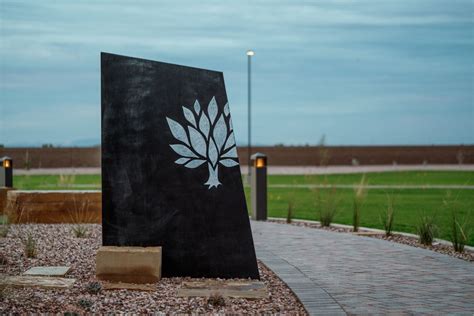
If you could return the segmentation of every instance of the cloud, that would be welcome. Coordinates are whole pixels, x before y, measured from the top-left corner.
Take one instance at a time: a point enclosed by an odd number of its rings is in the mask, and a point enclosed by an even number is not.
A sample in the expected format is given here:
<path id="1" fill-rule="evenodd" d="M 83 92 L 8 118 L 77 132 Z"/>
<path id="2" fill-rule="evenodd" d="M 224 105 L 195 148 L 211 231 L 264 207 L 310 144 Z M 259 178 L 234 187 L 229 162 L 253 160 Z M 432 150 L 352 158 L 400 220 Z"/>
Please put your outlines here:
<path id="1" fill-rule="evenodd" d="M 230 101 L 238 137 L 246 138 L 246 49 L 253 48 L 257 53 L 253 60 L 253 83 L 255 135 L 262 135 L 258 141 L 269 143 L 315 143 L 323 132 L 336 143 L 400 141 L 395 127 L 389 130 L 393 134 L 375 132 L 371 137 L 366 136 L 390 115 L 394 125 L 420 122 L 407 120 L 402 117 L 417 117 L 423 113 L 448 116 L 446 129 L 453 123 L 450 141 L 470 139 L 474 143 L 474 130 L 464 125 L 456 125 L 455 121 L 473 117 L 473 69 L 474 41 L 472 36 L 474 1 L 378 1 L 374 0 L 317 2 L 284 0 L 223 2 L 217 1 L 85 1 L 0 1 L 0 105 L 9 108 L 8 114 L 2 107 L 0 119 L 2 138 L 26 138 L 32 133 L 47 142 L 49 138 L 69 140 L 90 137 L 90 131 L 99 132 L 100 73 L 99 52 L 104 51 L 224 71 Z M 435 130 L 432 135 L 415 132 L 413 142 L 430 143 L 435 139 L 444 139 L 446 131 Z M 350 131 L 361 122 L 350 117 L 368 115 L 358 139 Z M 88 117 L 93 125 L 77 122 L 71 113 L 77 110 L 77 104 L 85 110 L 79 116 Z M 64 131 L 58 135 L 48 132 L 59 119 L 63 122 Z M 438 119 L 428 115 L 423 127 L 439 127 Z M 284 135 L 279 132 L 281 124 L 288 127 Z M 6 122 L 6 118 L 21 121 L 17 124 Z M 315 129 L 314 122 L 323 126 Z M 283 121 L 290 116 L 291 122 Z"/>

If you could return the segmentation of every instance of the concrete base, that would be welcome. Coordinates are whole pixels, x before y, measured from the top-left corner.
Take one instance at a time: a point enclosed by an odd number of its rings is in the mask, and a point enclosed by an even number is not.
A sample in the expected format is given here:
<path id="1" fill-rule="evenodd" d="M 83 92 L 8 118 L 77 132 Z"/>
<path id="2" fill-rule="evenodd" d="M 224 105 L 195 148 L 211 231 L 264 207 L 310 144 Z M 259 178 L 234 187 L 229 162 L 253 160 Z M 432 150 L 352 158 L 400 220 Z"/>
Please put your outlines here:
<path id="1" fill-rule="evenodd" d="M 98 251 L 96 259 L 96 270 L 97 278 L 101 280 L 113 282 L 136 283 L 153 283 L 161 280 L 161 265 L 162 251 L 161 247 L 128 247 L 102 246 Z"/>

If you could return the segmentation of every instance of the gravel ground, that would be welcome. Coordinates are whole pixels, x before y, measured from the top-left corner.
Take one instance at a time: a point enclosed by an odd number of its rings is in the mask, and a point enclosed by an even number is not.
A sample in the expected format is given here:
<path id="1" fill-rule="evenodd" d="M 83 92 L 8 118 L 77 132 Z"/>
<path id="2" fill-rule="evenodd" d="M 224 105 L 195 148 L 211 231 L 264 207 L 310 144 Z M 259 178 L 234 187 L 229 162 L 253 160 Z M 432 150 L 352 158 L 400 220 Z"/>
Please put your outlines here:
<path id="1" fill-rule="evenodd" d="M 271 314 L 306 315 L 304 308 L 289 289 L 274 273 L 259 262 L 259 269 L 262 281 L 266 284 L 270 294 L 269 298 L 256 300 L 225 298 L 224 305 L 216 306 L 209 303 L 207 298 L 182 298 L 175 295 L 182 282 L 193 280 L 189 278 L 165 278 L 158 282 L 154 292 L 122 290 L 103 290 L 94 295 L 87 292 L 86 287 L 89 282 L 95 281 L 95 254 L 100 245 L 101 225 L 87 225 L 89 233 L 88 238 L 75 238 L 71 231 L 73 225 L 51 225 L 31 224 L 29 225 L 12 225 L 6 238 L 0 238 L 0 256 L 6 257 L 7 263 L 0 266 L 0 274 L 18 275 L 33 266 L 69 265 L 73 267 L 66 277 L 77 278 L 75 285 L 68 289 L 49 290 L 36 288 L 7 288 L 2 291 L 0 298 L 0 313 L 39 313 L 50 312 L 54 313 L 70 311 L 80 313 L 143 313 L 166 314 Z M 22 238 L 26 238 L 27 234 L 31 234 L 37 242 L 37 259 L 25 258 Z M 90 307 L 80 307 L 79 300 L 92 303 Z"/>
<path id="2" fill-rule="evenodd" d="M 466 250 L 462 253 L 455 252 L 453 248 L 454 247 L 434 242 L 432 246 L 426 246 L 419 243 L 417 238 L 412 237 L 398 234 L 394 234 L 388 237 L 385 236 L 385 234 L 371 234 L 369 235 L 364 235 L 364 237 L 369 237 L 387 240 L 388 241 L 400 243 L 412 246 L 426 249 L 434 251 L 441 253 L 464 260 L 471 262 L 474 262 L 474 252 Z M 291 225 L 322 229 L 335 232 L 346 233 L 353 233 L 352 228 L 336 227 L 332 226 L 328 227 L 322 227 L 319 223 L 301 222 L 292 222 Z M 273 219 L 268 221 L 284 224 L 288 224 L 283 220 L 275 220 Z M 359 232 L 370 232 L 360 229 Z"/>

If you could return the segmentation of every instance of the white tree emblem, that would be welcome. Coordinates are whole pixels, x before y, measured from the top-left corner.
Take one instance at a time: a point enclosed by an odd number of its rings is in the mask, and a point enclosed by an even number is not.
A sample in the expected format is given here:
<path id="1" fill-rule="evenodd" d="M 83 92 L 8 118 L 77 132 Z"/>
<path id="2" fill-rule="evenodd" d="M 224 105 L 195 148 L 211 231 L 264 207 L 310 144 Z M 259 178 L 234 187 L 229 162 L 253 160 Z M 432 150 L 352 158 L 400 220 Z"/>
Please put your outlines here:
<path id="1" fill-rule="evenodd" d="M 186 107 L 182 107 L 184 116 L 189 124 L 187 130 L 177 122 L 167 116 L 166 119 L 172 134 L 181 143 L 177 144 L 171 144 L 170 147 L 181 157 L 174 162 L 188 168 L 196 168 L 207 162 L 209 173 L 209 178 L 205 184 L 210 189 L 221 184 L 218 178 L 218 164 L 228 167 L 232 167 L 240 165 L 235 159 L 238 158 L 228 102 L 223 108 L 223 112 L 216 121 L 218 114 L 218 106 L 214 96 L 209 103 L 207 109 L 207 113 L 202 109 L 199 103 L 196 99 L 192 111 Z"/>

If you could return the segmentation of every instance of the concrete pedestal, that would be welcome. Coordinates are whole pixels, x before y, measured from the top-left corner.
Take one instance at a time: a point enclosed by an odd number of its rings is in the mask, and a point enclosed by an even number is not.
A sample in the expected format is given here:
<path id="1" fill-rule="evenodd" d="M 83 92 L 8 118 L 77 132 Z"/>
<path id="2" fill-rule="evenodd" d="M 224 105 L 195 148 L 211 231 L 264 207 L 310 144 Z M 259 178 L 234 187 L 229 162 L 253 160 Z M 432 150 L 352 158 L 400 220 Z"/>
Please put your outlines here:
<path id="1" fill-rule="evenodd" d="M 96 272 L 98 279 L 113 282 L 136 283 L 153 283 L 161 280 L 161 271 L 162 247 L 128 247 L 106 246 L 102 246 L 98 251 L 96 259 Z"/>

